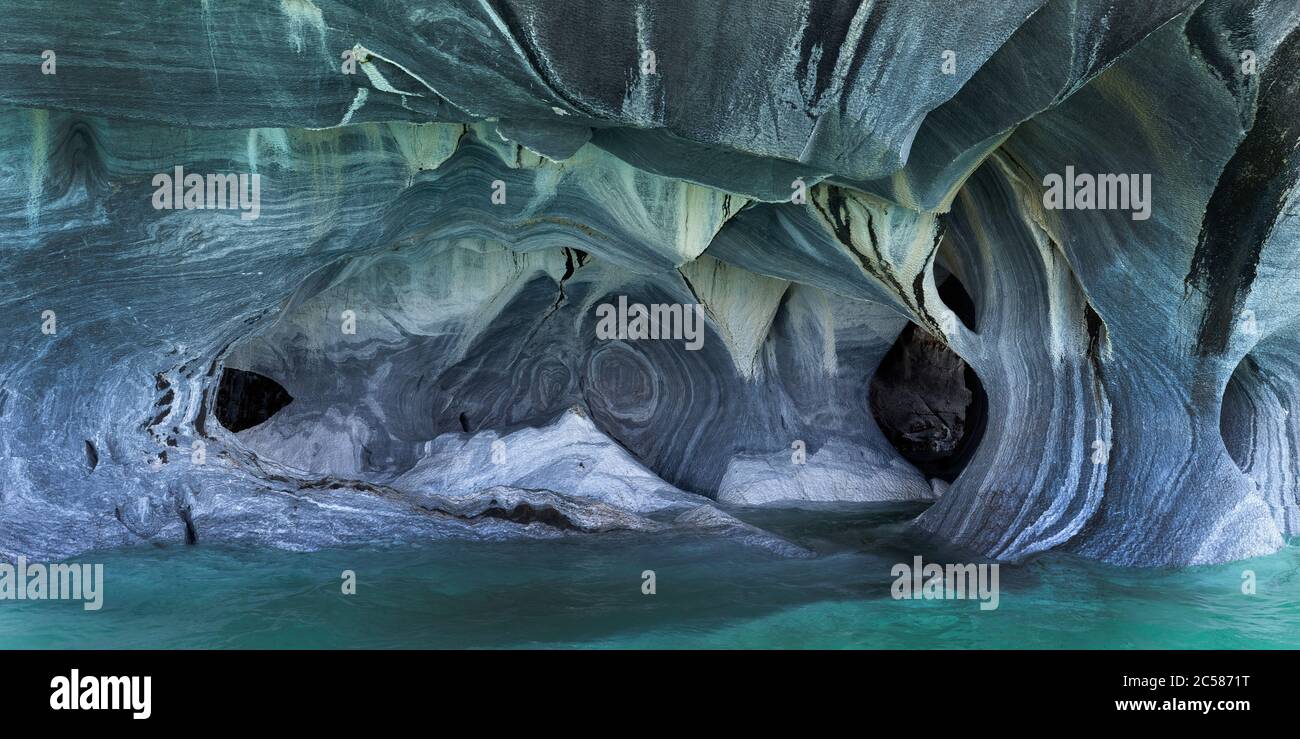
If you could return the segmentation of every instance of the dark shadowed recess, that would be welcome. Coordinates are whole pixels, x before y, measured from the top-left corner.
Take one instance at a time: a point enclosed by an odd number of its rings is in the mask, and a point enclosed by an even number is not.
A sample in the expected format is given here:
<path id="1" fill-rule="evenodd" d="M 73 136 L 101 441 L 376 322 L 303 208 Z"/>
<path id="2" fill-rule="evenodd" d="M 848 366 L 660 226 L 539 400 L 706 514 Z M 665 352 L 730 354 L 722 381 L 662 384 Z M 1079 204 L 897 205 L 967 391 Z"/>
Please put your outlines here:
<path id="1" fill-rule="evenodd" d="M 875 420 L 888 441 L 911 463 L 927 476 L 952 482 L 968 462 L 982 435 L 987 412 L 987 398 L 975 372 L 956 354 L 943 343 L 913 324 L 908 324 L 879 365 L 870 385 L 871 408 Z M 974 303 L 956 277 L 950 277 L 939 286 L 939 295 L 969 329 L 976 330 Z"/>
<path id="2" fill-rule="evenodd" d="M 1292 191 L 1300 181 L 1300 157 L 1294 156 L 1295 144 L 1300 135 L 1300 30 L 1293 30 L 1279 46 L 1272 61 L 1264 67 L 1254 122 L 1224 169 L 1206 210 L 1190 270 L 1185 278 L 1185 286 L 1204 294 L 1204 305 L 1196 346 L 1198 356 L 1223 354 L 1258 273 L 1260 255 Z"/>
<path id="3" fill-rule="evenodd" d="M 218 420 L 228 431 L 237 432 L 259 425 L 267 420 L 293 400 L 292 396 L 276 381 L 260 373 L 224 367 L 217 394 L 215 412 Z"/>

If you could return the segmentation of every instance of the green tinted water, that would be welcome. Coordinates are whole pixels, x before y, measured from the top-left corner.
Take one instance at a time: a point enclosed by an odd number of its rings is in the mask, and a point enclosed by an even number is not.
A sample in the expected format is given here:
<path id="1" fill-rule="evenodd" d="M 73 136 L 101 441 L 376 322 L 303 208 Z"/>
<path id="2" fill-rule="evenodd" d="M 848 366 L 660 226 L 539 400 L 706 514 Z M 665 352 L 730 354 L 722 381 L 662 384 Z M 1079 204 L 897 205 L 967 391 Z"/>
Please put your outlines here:
<path id="1" fill-rule="evenodd" d="M 615 535 L 520 542 L 439 542 L 417 547 L 296 553 L 211 546 L 142 548 L 80 556 L 76 561 L 105 563 L 104 606 L 89 613 L 78 602 L 0 601 L 0 647 L 328 648 L 343 647 L 635 647 L 1172 648 L 1295 648 L 1300 646 L 1300 547 L 1237 564 L 1171 570 L 1136 570 L 1102 566 L 1067 555 L 1049 554 L 1017 567 L 1001 567 L 999 608 L 982 612 L 976 600 L 893 600 L 891 567 L 920 553 L 928 561 L 953 561 L 907 536 L 904 523 L 917 508 L 888 506 L 851 510 L 739 512 L 742 517 L 818 551 L 816 559 L 790 560 L 730 541 L 692 536 Z M 343 570 L 356 572 L 357 594 L 341 593 Z M 643 595 L 641 574 L 654 569 L 657 594 Z M 1256 594 L 1242 594 L 1242 574 L 1248 569 L 1255 574 Z"/>

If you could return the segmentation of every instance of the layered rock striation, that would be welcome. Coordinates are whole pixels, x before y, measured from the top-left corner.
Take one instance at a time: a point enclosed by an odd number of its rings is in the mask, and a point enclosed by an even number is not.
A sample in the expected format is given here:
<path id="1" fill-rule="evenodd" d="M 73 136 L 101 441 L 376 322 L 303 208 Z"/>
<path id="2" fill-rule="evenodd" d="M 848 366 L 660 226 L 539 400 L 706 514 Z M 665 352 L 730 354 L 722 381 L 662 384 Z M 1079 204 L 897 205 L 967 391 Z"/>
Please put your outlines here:
<path id="1" fill-rule="evenodd" d="M 58 557 L 126 544 L 216 541 L 299 548 L 450 537 L 564 536 L 616 531 L 709 531 L 796 556 L 801 549 L 741 523 L 718 506 L 934 499 L 916 526 L 978 554 L 1013 561 L 1055 548 L 1125 565 L 1179 565 L 1240 559 L 1276 550 L 1300 528 L 1300 471 L 1293 423 L 1298 344 L 1300 10 L 1289 2 L 1020 0 L 977 7 L 956 0 L 815 2 L 765 0 L 743 7 L 704 2 L 346 2 L 288 1 L 150 5 L 31 2 L 0 6 L 0 302 L 8 318 L 0 364 L 0 556 Z"/>

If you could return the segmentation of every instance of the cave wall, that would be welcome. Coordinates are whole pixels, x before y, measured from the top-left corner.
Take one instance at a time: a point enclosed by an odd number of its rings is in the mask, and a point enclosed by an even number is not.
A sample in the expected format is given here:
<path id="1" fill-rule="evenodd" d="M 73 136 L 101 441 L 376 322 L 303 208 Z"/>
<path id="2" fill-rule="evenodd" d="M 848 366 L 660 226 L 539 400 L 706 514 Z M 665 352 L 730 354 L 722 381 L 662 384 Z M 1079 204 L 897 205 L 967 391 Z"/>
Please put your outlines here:
<path id="1" fill-rule="evenodd" d="M 1026 0 L 973 9 L 963 2 L 763 2 L 743 10 L 713 3 L 354 2 L 289 0 L 276 4 L 5 4 L 0 49 L 0 300 L 7 312 L 0 379 L 0 556 L 61 556 L 105 546 L 217 539 L 296 548 L 434 536 L 506 536 L 538 531 L 535 522 L 479 519 L 493 496 L 563 507 L 576 529 L 697 525 L 752 536 L 713 504 L 928 499 L 940 491 L 891 447 L 871 415 L 870 378 L 908 322 L 975 372 L 987 400 L 986 429 L 950 487 L 916 523 L 922 530 L 983 554 L 1014 560 L 1059 547 L 1109 562 L 1140 565 L 1215 562 L 1269 553 L 1298 531 L 1289 392 L 1293 374 L 1300 11 L 1287 2 Z M 699 352 L 674 341 L 610 341 L 595 336 L 595 306 L 616 298 L 703 306 L 706 336 Z M 1152 175 L 1151 218 L 1135 221 L 1127 210 L 1045 210 L 1042 178 L 1065 169 Z M 153 208 L 154 178 L 175 168 L 260 175 L 260 213 Z M 214 419 L 224 368 L 265 374 L 294 399 L 264 422 L 233 432 Z M 971 294 L 976 320 L 965 324 L 939 290 L 949 273 Z M 41 49 L 58 52 L 57 74 L 41 74 Z M 512 452 L 507 463 L 491 461 L 497 441 Z"/>

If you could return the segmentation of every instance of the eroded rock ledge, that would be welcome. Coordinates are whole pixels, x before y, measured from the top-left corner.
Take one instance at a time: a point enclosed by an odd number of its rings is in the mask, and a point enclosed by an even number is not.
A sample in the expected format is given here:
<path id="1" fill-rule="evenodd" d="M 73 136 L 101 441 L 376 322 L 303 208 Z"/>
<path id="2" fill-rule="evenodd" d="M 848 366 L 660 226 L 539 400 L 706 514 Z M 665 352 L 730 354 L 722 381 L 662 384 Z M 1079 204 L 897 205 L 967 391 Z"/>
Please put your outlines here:
<path id="1" fill-rule="evenodd" d="M 705 2 L 339 2 L 290 0 L 150 6 L 30 2 L 8 9 L 0 37 L 0 302 L 8 318 L 0 364 L 0 556 L 55 557 L 140 542 L 237 541 L 298 549 L 373 541 L 708 530 L 792 556 L 804 551 L 731 518 L 718 505 L 936 499 L 916 525 L 982 555 L 1014 560 L 1055 548 L 1129 565 L 1199 564 L 1266 554 L 1300 531 L 1300 479 L 1294 411 L 1299 362 L 1296 185 L 1300 172 L 1300 9 L 1287 2 L 1055 0 L 824 3 L 764 0 L 742 13 Z M 1150 212 L 1045 208 L 1044 176 L 1076 172 L 1150 175 Z M 617 302 L 702 306 L 703 341 L 608 339 L 598 329 L 597 306 Z M 176 171 L 258 175 L 258 210 L 155 207 L 156 177 Z"/>

